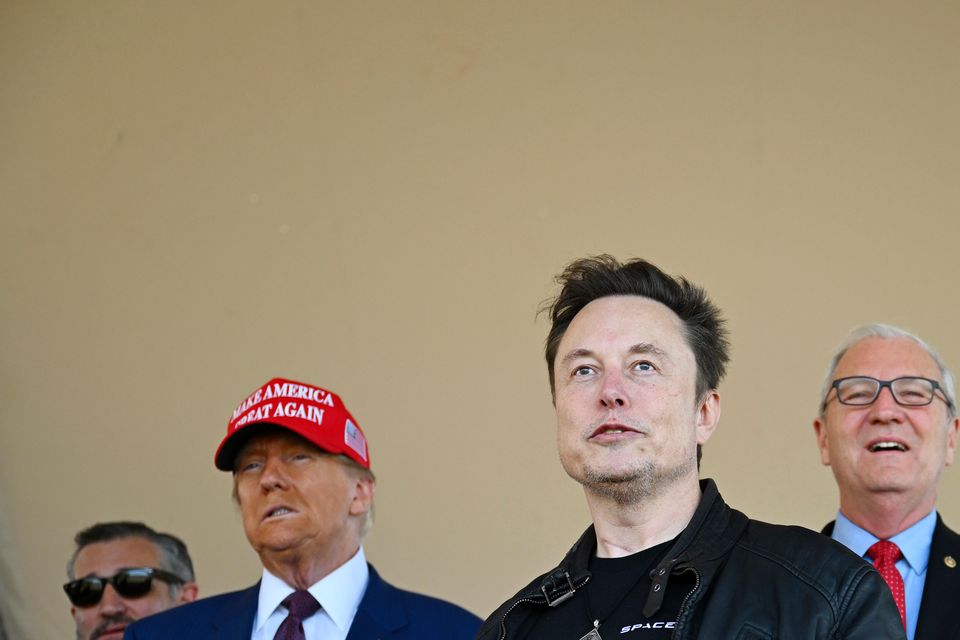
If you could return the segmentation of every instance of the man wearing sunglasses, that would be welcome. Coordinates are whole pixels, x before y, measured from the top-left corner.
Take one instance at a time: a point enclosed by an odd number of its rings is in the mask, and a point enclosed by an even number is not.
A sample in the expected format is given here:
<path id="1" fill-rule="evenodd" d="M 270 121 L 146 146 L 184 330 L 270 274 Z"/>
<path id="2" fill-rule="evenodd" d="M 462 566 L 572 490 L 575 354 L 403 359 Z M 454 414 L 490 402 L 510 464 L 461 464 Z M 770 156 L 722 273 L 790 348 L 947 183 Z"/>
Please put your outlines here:
<path id="1" fill-rule="evenodd" d="M 938 487 L 943 469 L 954 461 L 958 427 L 953 376 L 937 352 L 916 336 L 893 326 L 873 324 L 853 330 L 831 360 L 823 387 L 819 414 L 813 423 L 823 464 L 831 466 L 839 489 L 840 507 L 836 519 L 823 530 L 877 567 L 894 594 L 908 640 L 960 639 L 960 620 L 952 612 L 960 586 L 960 537 L 946 526 L 935 510 Z"/>
<path id="2" fill-rule="evenodd" d="M 371 522 L 375 485 L 365 435 L 337 395 L 312 385 L 276 378 L 253 391 L 233 412 L 225 437 L 215 455 L 216 468 L 233 473 L 233 493 L 240 510 L 246 537 L 264 565 L 260 582 L 249 589 L 207 598 L 138 622 L 127 630 L 126 640 L 460 640 L 472 640 L 481 620 L 449 602 L 398 589 L 383 580 L 366 561 L 361 541 Z"/>
<path id="3" fill-rule="evenodd" d="M 184 543 L 177 537 L 156 531 L 140 522 L 107 522 L 94 525 L 77 533 L 75 537 L 76 549 L 66 566 L 70 581 L 63 586 L 71 604 L 71 613 L 75 620 L 78 640 L 119 640 L 129 624 L 139 619 L 195 599 L 198 592 L 191 560 Z"/>

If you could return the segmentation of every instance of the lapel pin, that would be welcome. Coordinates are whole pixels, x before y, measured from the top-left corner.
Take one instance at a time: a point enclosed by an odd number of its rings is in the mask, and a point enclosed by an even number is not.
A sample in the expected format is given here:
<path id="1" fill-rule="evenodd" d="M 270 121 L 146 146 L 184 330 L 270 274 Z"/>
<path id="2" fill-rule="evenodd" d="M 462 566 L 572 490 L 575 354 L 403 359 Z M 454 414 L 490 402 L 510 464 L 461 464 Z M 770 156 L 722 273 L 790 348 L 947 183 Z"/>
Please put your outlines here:
<path id="1" fill-rule="evenodd" d="M 944 563 L 948 568 L 953 569 L 957 567 L 957 562 L 952 555 L 948 555 L 943 558 Z"/>

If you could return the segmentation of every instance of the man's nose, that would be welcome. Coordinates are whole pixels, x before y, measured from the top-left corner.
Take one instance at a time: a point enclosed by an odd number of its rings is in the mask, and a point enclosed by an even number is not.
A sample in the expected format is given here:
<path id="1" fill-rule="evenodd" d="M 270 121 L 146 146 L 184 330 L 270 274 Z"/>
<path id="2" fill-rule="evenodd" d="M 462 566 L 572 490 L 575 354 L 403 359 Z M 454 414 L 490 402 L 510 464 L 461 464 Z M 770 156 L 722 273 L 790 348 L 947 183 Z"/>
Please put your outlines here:
<path id="1" fill-rule="evenodd" d="M 891 387 L 883 387 L 874 401 L 871 406 L 870 415 L 871 421 L 878 422 L 898 422 L 902 419 L 903 411 L 903 407 L 895 400 Z"/>
<path id="2" fill-rule="evenodd" d="M 624 390 L 622 378 L 619 375 L 615 374 L 605 374 L 603 380 L 600 397 L 601 404 L 608 409 L 614 409 L 624 407 L 628 404 L 628 397 Z"/>
<path id="3" fill-rule="evenodd" d="M 287 478 L 283 464 L 278 458 L 271 456 L 264 461 L 264 467 L 260 477 L 261 488 L 268 489 L 282 488 L 287 486 Z"/>
<path id="4" fill-rule="evenodd" d="M 107 584 L 102 595 L 99 607 L 101 615 L 106 616 L 110 616 L 115 615 L 125 610 L 126 606 L 126 602 L 124 598 L 117 593 L 112 584 Z"/>

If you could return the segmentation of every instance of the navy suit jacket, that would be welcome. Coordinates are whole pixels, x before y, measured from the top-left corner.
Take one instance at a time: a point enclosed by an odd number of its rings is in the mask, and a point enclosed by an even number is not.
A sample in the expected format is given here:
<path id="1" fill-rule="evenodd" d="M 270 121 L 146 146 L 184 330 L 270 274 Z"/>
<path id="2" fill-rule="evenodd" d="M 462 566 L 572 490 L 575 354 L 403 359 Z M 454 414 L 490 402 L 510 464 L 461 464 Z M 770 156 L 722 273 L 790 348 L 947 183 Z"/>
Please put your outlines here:
<path id="1" fill-rule="evenodd" d="M 960 601 L 960 536 L 945 525 L 938 512 L 937 519 L 931 543 L 930 553 L 916 631 L 915 640 L 960 640 L 960 622 L 955 609 Z M 835 523 L 831 522 L 823 530 L 824 534 L 831 535 Z"/>
<path id="2" fill-rule="evenodd" d="M 464 609 L 445 601 L 398 589 L 384 581 L 371 566 L 368 585 L 348 633 L 347 640 L 473 640 L 482 620 Z M 127 628 L 123 640 L 195 640 L 206 639 L 229 640 L 248 640 L 251 635 L 258 604 L 259 583 L 247 589 L 198 600 L 143 619 Z"/>

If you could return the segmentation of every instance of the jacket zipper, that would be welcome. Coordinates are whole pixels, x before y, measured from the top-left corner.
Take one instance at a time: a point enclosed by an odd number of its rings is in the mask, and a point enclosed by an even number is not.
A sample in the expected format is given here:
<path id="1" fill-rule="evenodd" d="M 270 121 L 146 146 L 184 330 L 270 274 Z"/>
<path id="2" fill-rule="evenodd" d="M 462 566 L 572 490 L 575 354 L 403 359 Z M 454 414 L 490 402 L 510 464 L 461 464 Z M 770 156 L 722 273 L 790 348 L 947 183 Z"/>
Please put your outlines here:
<path id="1" fill-rule="evenodd" d="M 500 623 L 501 632 L 497 640 L 506 640 L 506 635 L 507 631 L 505 623 L 507 616 L 518 606 L 523 603 L 544 604 L 546 603 L 546 598 L 521 598 L 513 603 L 507 611 L 502 615 Z M 586 576 L 580 584 L 574 584 L 575 590 L 579 589 L 585 585 L 590 580 L 590 576 Z"/>
<path id="2" fill-rule="evenodd" d="M 693 594 L 699 589 L 701 582 L 701 577 L 698 571 L 692 567 L 686 567 L 681 573 L 688 571 L 692 571 L 695 576 L 695 584 L 693 588 L 685 597 L 681 604 L 681 605 L 678 615 L 678 621 L 682 617 L 688 602 Z M 682 629 L 677 628 L 671 636 L 675 640 L 677 640 L 680 636 L 675 635 Z"/>

